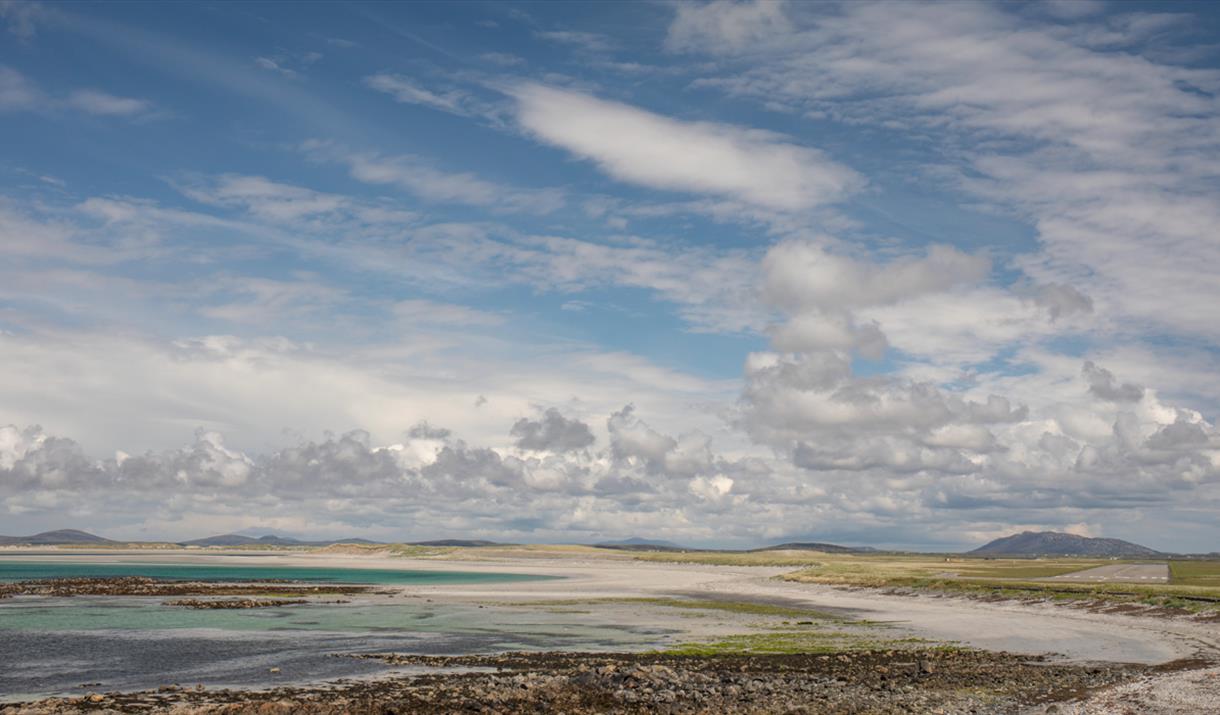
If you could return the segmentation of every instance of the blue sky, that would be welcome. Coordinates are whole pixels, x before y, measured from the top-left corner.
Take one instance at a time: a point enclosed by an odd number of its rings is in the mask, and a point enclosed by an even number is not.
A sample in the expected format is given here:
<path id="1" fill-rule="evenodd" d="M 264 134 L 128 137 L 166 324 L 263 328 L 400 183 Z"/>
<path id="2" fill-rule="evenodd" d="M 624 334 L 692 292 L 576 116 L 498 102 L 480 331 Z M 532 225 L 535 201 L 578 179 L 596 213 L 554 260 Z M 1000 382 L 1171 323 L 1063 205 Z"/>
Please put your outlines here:
<path id="1" fill-rule="evenodd" d="M 742 546 L 801 537 L 916 548 L 957 548 L 1020 528 L 1049 528 L 1148 541 L 1158 548 L 1213 550 L 1220 477 L 1217 192 L 1220 15 L 1206 4 L 1067 2 L 921 4 L 738 2 L 705 3 L 95 4 L 0 2 L 0 363 L 0 512 L 10 533 L 77 525 L 128 538 L 184 537 L 253 527 L 301 535 L 404 539 L 467 535 L 523 541 L 587 541 L 640 534 L 690 543 Z"/>

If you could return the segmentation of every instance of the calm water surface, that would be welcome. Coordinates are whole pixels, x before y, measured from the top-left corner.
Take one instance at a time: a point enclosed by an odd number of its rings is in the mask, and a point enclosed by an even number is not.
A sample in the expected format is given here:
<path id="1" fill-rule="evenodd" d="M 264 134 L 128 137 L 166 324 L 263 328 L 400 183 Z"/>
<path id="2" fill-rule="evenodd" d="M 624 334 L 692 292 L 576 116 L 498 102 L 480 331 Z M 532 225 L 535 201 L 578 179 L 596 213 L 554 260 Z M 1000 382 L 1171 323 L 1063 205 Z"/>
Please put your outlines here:
<path id="1" fill-rule="evenodd" d="M 0 558 L 0 581 L 14 581 L 50 578 L 140 576 L 171 580 L 214 581 L 247 581 L 292 580 L 329 583 L 350 583 L 387 585 L 418 584 L 452 584 L 546 579 L 551 577 L 508 573 L 289 566 L 259 564 L 254 558 L 248 565 L 126 561 L 120 563 L 72 560 L 81 557 L 71 556 L 61 559 L 32 561 Z"/>
<path id="2" fill-rule="evenodd" d="M 170 683 L 216 687 L 269 687 L 279 684 L 318 682 L 373 674 L 387 670 L 380 663 L 335 656 L 344 653 L 389 651 L 428 654 L 459 654 L 522 650 L 615 650 L 647 648 L 667 633 L 599 621 L 595 618 L 531 609 L 439 603 L 420 598 L 352 599 L 352 603 L 304 605 L 244 610 L 195 610 L 164 606 L 160 598 L 79 596 L 68 598 L 18 597 L 0 600 L 0 702 L 52 695 L 153 688 Z M 331 583 L 428 584 L 515 581 L 539 577 L 517 574 L 279 566 L 161 563 L 100 563 L 59 561 L 0 561 L 0 579 L 8 581 L 49 577 L 135 575 L 194 580 L 246 580 L 289 579 Z"/>

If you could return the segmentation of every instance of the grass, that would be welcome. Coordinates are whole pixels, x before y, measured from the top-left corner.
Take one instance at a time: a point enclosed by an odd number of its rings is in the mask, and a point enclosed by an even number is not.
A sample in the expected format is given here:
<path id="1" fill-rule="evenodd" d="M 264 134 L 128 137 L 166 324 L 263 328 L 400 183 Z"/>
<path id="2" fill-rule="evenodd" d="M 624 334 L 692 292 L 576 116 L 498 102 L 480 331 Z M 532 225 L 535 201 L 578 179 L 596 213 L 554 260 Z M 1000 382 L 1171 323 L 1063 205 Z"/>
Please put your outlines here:
<path id="1" fill-rule="evenodd" d="M 728 566 L 809 566 L 818 564 L 825 555 L 819 552 L 805 551 L 767 551 L 765 552 L 630 552 L 635 560 L 674 563 L 687 563 Z"/>
<path id="2" fill-rule="evenodd" d="M 1176 608 L 1194 612 L 1220 611 L 1220 561 L 1170 561 L 1171 580 L 1169 584 L 1077 583 L 1050 583 L 1038 580 L 1123 561 L 1066 557 L 1050 558 L 995 559 L 957 555 L 903 554 L 833 554 L 817 552 L 780 551 L 744 553 L 724 552 L 654 552 L 635 554 L 638 560 L 740 566 L 791 566 L 804 567 L 783 576 L 787 580 L 831 585 L 888 588 L 906 588 L 980 597 L 1043 599 L 1068 602 L 1098 601 Z"/>
<path id="3" fill-rule="evenodd" d="M 652 552 L 637 554 L 636 559 L 647 561 L 742 566 L 803 566 L 806 577 L 821 576 L 829 583 L 868 586 L 887 586 L 893 579 L 914 578 L 935 578 L 950 575 L 954 578 L 1017 579 L 1046 578 L 1109 563 L 1105 560 L 1065 558 L 1051 559 L 988 559 L 976 557 L 894 554 L 833 554 L 811 551 L 766 551 L 745 553 L 723 552 Z"/>
<path id="4" fill-rule="evenodd" d="M 789 655 L 828 654 L 872 650 L 896 650 L 913 647 L 930 648 L 949 650 L 956 649 L 955 645 L 937 643 L 918 638 L 878 639 L 848 633 L 807 630 L 791 630 L 778 632 L 734 635 L 707 642 L 682 644 L 660 651 L 668 655 L 694 656 L 763 655 Z"/>
<path id="5" fill-rule="evenodd" d="M 840 634 L 811 631 L 785 631 L 783 632 L 735 635 L 704 643 L 684 643 L 662 651 L 670 655 L 697 656 L 713 656 L 755 654 L 811 654 L 832 653 L 865 648 L 858 639 Z"/>
<path id="6" fill-rule="evenodd" d="M 1220 588 L 1220 561 L 1189 560 L 1191 561 L 1170 561 L 1170 569 L 1171 583 L 1175 585 L 1211 587 Z"/>
<path id="7" fill-rule="evenodd" d="M 966 596 L 1023 599 L 1046 599 L 1065 602 L 1101 601 L 1110 604 L 1126 603 L 1180 609 L 1193 612 L 1211 612 L 1220 610 L 1220 589 L 1194 586 L 1111 583 L 1050 583 L 1013 579 L 901 578 L 891 578 L 882 582 L 868 585 L 943 592 Z M 818 583 L 835 583 L 821 574 L 799 571 L 783 576 L 787 580 Z"/>

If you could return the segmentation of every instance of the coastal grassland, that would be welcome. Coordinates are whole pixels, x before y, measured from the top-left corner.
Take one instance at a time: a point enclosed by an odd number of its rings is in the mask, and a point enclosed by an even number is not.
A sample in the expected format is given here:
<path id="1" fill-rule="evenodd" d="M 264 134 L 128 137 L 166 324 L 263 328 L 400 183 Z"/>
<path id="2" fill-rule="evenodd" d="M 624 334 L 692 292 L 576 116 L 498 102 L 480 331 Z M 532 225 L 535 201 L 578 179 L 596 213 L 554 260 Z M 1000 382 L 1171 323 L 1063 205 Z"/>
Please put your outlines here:
<path id="1" fill-rule="evenodd" d="M 647 561 L 739 566 L 793 566 L 804 567 L 805 580 L 812 581 L 820 577 L 826 582 L 840 585 L 883 586 L 890 585 L 894 579 L 946 577 L 960 578 L 1011 579 L 1044 578 L 1073 572 L 1112 562 L 1102 560 L 1071 558 L 1049 559 L 999 559 L 921 554 L 834 554 L 812 551 L 776 550 L 755 552 L 649 552 L 637 554 L 636 559 Z"/>
<path id="2" fill-rule="evenodd" d="M 1126 605 L 1172 609 L 1185 613 L 1220 613 L 1220 588 L 1216 587 L 1167 584 L 1100 583 L 1052 583 L 1024 578 L 991 578 L 944 576 L 939 577 L 895 576 L 882 579 L 838 581 L 815 568 L 783 575 L 783 579 L 798 582 L 879 587 L 948 594 L 990 599 L 1008 599 L 1070 603 L 1099 608 Z"/>
<path id="3" fill-rule="evenodd" d="M 839 586 L 900 589 L 944 593 L 982 598 L 1003 598 L 1075 603 L 1101 606 L 1127 604 L 1180 610 L 1184 612 L 1220 612 L 1220 561 L 1190 560 L 1170 561 L 1171 584 L 1084 583 L 1047 582 L 1043 579 L 1105 565 L 1128 562 L 1120 560 L 1067 557 L 1029 558 L 989 558 L 955 555 L 872 553 L 836 554 L 811 551 L 767 551 L 759 552 L 649 552 L 635 554 L 642 561 L 740 566 L 794 566 L 799 568 L 780 577 L 785 580 Z"/>
<path id="4" fill-rule="evenodd" d="M 1170 584 L 1188 586 L 1216 587 L 1220 591 L 1220 560 L 1179 560 L 1170 562 Z"/>
<path id="5" fill-rule="evenodd" d="M 828 555 L 820 552 L 793 550 L 776 550 L 777 551 L 741 552 L 686 551 L 629 552 L 634 559 L 641 561 L 672 563 L 683 563 L 724 566 L 768 566 L 775 567 L 798 566 L 812 566 L 821 563 Z"/>
<path id="6" fill-rule="evenodd" d="M 489 560 L 570 559 L 631 560 L 632 552 L 610 550 L 581 545 L 547 544 L 504 544 L 500 545 L 457 547 L 447 558 L 454 560 Z"/>

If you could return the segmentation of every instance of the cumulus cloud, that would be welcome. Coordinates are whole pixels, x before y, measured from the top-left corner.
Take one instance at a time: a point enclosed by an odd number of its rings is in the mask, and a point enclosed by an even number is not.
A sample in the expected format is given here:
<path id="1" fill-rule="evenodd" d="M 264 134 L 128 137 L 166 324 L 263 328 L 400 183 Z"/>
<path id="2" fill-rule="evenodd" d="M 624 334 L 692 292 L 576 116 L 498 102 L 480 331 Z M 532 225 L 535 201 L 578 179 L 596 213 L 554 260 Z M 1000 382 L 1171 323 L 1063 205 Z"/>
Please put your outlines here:
<path id="1" fill-rule="evenodd" d="M 629 405 L 611 415 L 607 422 L 607 427 L 610 434 L 612 452 L 617 459 L 625 461 L 641 460 L 655 470 L 662 466 L 667 455 L 677 447 L 677 441 L 671 437 L 657 432 L 636 416 L 634 406 Z"/>
<path id="2" fill-rule="evenodd" d="M 763 262 L 766 295 L 775 303 L 784 309 L 857 307 L 886 304 L 932 292 L 940 292 L 959 284 L 978 282 L 986 276 L 991 264 L 985 257 L 968 255 L 950 246 L 931 246 L 924 256 L 899 259 L 883 265 L 832 253 L 822 244 L 805 241 L 780 243 L 769 251 Z"/>
<path id="3" fill-rule="evenodd" d="M 1131 508 L 1135 504 L 1170 504 L 1173 492 L 1217 482 L 1220 464 L 1214 451 L 1215 429 L 1195 412 L 1169 407 L 1089 361 L 1083 371 L 1094 400 L 1083 400 L 1063 386 L 1072 376 L 1060 362 L 1023 375 L 998 374 L 976 385 L 921 362 L 898 374 L 858 374 L 854 358 L 867 338 L 885 339 L 884 330 L 892 329 L 900 346 L 935 364 L 937 350 L 949 350 L 948 366 L 987 359 L 1018 340 L 1053 335 L 1090 304 L 1079 292 L 1058 284 L 1030 299 L 987 285 L 990 262 L 949 248 L 930 248 L 926 255 L 882 261 L 833 253 L 828 241 L 777 244 L 763 261 L 763 295 L 785 315 L 772 334 L 773 351 L 753 353 L 746 361 L 745 382 L 736 413 L 736 425 L 802 471 L 823 502 L 871 518 L 918 514 L 923 509 L 1010 515 L 1020 509 L 1045 511 Z M 1031 396 L 1033 404 L 1022 404 L 990 388 Z M 1109 475 L 1132 475 L 1129 487 L 1117 488 Z"/>
<path id="4" fill-rule="evenodd" d="M 659 189 L 722 196 L 773 209 L 800 210 L 835 201 L 863 185 L 863 179 L 851 169 L 828 158 L 822 152 L 771 133 L 724 124 L 677 120 L 628 105 L 561 88 L 525 83 L 508 89 L 517 102 L 517 119 L 521 126 L 540 141 L 557 146 L 592 162 L 609 175 L 626 182 Z"/>
<path id="5" fill-rule="evenodd" d="M 824 244 L 811 241 L 787 241 L 771 247 L 762 262 L 763 296 L 771 303 L 789 313 L 789 318 L 772 332 L 774 347 L 787 352 L 809 352 L 821 349 L 855 351 L 870 359 L 880 359 L 890 344 L 879 323 L 858 317 L 861 308 L 892 305 L 928 294 L 941 293 L 960 285 L 978 283 L 988 274 L 991 265 L 987 259 L 966 254 L 948 246 L 932 246 L 924 256 L 898 259 L 886 264 L 875 263 L 833 253 Z"/>
<path id="6" fill-rule="evenodd" d="M 1083 366 L 1082 373 L 1089 385 L 1089 393 L 1101 399 L 1116 402 L 1130 402 L 1139 401 L 1144 396 L 1144 387 L 1131 383 L 1120 383 L 1111 371 L 1098 366 L 1091 361 L 1086 361 Z"/>
<path id="7" fill-rule="evenodd" d="M 265 523 L 282 523 L 385 538 L 473 537 L 550 539 L 631 535 L 640 531 L 685 541 L 748 544 L 807 532 L 812 518 L 825 530 L 875 528 L 917 539 L 913 532 L 950 519 L 986 530 L 998 511 L 1026 515 L 1024 523 L 1063 524 L 1092 509 L 1113 512 L 1171 504 L 1171 495 L 1220 483 L 1220 433 L 1196 413 L 1145 403 L 1134 412 L 1117 412 L 1111 432 L 1084 440 L 1057 432 L 1053 421 L 1013 406 L 1001 397 L 971 402 L 915 385 L 840 384 L 851 409 L 872 409 L 882 423 L 836 433 L 839 421 L 788 422 L 791 432 L 772 431 L 766 438 L 784 452 L 731 457 L 713 450 L 710 438 L 695 431 L 673 437 L 648 425 L 630 405 L 611 413 L 607 421 L 610 443 L 592 450 L 591 427 L 554 411 L 512 423 L 512 449 L 467 444 L 452 432 L 423 422 L 407 430 L 399 442 L 375 444 L 367 432 L 356 430 L 261 453 L 236 451 L 215 431 L 202 430 L 184 447 L 94 459 L 71 439 L 51 435 L 37 427 L 0 426 L 0 498 L 10 518 L 37 519 L 73 512 L 95 528 L 141 516 L 156 506 L 159 537 L 200 535 L 257 508 Z M 885 401 L 915 400 L 935 417 L 922 421 L 884 408 Z M 1111 478 L 1118 471 L 1126 475 L 1120 489 Z"/>
<path id="8" fill-rule="evenodd" d="M 1020 267 L 1041 284 L 1071 286 L 1080 296 L 1053 289 L 1039 291 L 1040 302 L 1054 317 L 1087 310 L 1086 295 L 1101 320 L 1148 324 L 1173 334 L 1217 340 L 1219 291 L 1206 266 L 1220 262 L 1216 242 L 1203 240 L 1220 204 L 1211 181 L 1220 141 L 1212 129 L 1220 116 L 1215 72 L 1185 62 L 1163 61 L 1145 47 L 1150 22 L 1163 34 L 1175 31 L 1163 21 L 1137 13 L 1087 17 L 1098 7 L 1091 3 L 1045 3 L 1039 9 L 1056 16 L 1078 9 L 1068 26 L 994 4 L 846 3 L 831 12 L 804 12 L 802 6 L 771 3 L 740 4 L 718 3 L 677 5 L 669 34 L 684 39 L 682 49 L 709 54 L 734 53 L 744 61 L 725 64 L 696 82 L 774 110 L 904 134 L 931 131 L 956 167 L 935 169 L 954 188 L 964 188 L 1003 210 L 1016 212 L 1035 228 L 1043 251 L 1020 259 Z M 738 39 L 743 29 L 771 22 L 775 31 L 744 44 Z M 1189 50 L 1193 39 L 1184 33 L 1173 37 Z"/>
<path id="9" fill-rule="evenodd" d="M 548 408 L 539 420 L 531 420 L 523 417 L 513 424 L 510 433 L 515 440 L 514 445 L 524 450 L 565 452 L 587 448 L 596 440 L 587 424 L 575 419 L 566 418 L 556 408 Z"/>
<path id="10" fill-rule="evenodd" d="M 589 426 L 551 410 L 539 420 L 522 420 L 512 426 L 524 458 L 488 447 L 469 445 L 448 431 L 421 422 L 407 431 L 402 442 L 378 446 L 365 431 L 357 430 L 262 453 L 242 453 L 229 448 L 220 434 L 201 429 L 187 446 L 105 459 L 91 459 L 74 440 L 48 435 L 39 428 L 0 427 L 0 502 L 10 514 L 58 514 L 71 499 L 121 519 L 161 505 L 157 512 L 166 524 L 190 524 L 203 514 L 222 520 L 256 505 L 266 516 L 305 524 L 318 511 L 365 534 L 371 528 L 424 537 L 450 533 L 471 534 L 571 533 L 572 529 L 617 536 L 649 519 L 658 525 L 687 509 L 693 514 L 705 507 L 687 504 L 693 492 L 715 509 L 733 488 L 735 463 L 719 459 L 713 472 L 705 439 L 682 447 L 683 440 L 670 440 L 673 472 L 661 453 L 656 465 L 645 465 L 606 448 L 593 453 Z M 601 514 L 622 514 L 622 523 L 609 527 L 586 513 L 591 508 Z M 673 475 L 682 479 L 655 481 L 659 475 Z M 412 523 L 401 524 L 404 515 L 412 515 Z M 636 419 L 633 428 L 649 429 Z M 95 521 L 107 518 L 92 512 Z"/>
<path id="11" fill-rule="evenodd" d="M 1058 283 L 1052 283 L 1039 286 L 1035 292 L 1035 302 L 1040 306 L 1046 309 L 1053 320 L 1078 313 L 1091 313 L 1093 309 L 1093 303 L 1091 299 L 1072 286 Z"/>
<path id="12" fill-rule="evenodd" d="M 0 200 L 0 300 L 19 308 L 0 313 L 0 423 L 40 421 L 54 429 L 0 427 L 0 490 L 6 523 L 72 518 L 83 524 L 217 530 L 258 512 L 270 522 L 346 535 L 569 540 L 643 533 L 660 538 L 750 545 L 806 533 L 908 546 L 947 532 L 981 540 L 1018 525 L 1112 532 L 1115 525 L 1197 522 L 1194 533 L 1211 538 L 1220 497 L 1220 438 L 1214 425 L 1217 281 L 1215 181 L 1217 76 L 1190 62 L 1169 62 L 1143 39 L 1173 29 L 1160 18 L 1076 13 L 1069 23 L 1044 24 L 1066 7 L 847 2 L 825 12 L 786 2 L 677 3 L 665 45 L 700 95 L 719 90 L 777 116 L 775 126 L 839 124 L 834 145 L 857 128 L 895 142 L 897 167 L 987 213 L 1030 224 L 1030 245 L 982 236 L 932 236 L 923 248 L 824 212 L 865 186 L 860 175 L 819 150 L 821 134 L 785 135 L 633 107 L 607 86 L 600 97 L 560 87 L 565 77 L 508 87 L 511 114 L 522 132 L 629 185 L 693 195 L 663 204 L 521 186 L 415 157 L 309 141 L 302 153 L 366 186 L 351 196 L 254 175 L 174 176 L 173 185 L 199 205 L 190 211 L 134 197 L 99 196 L 72 203 Z M 536 343 L 510 305 L 481 311 L 503 291 L 585 307 L 584 319 L 598 320 L 609 289 L 641 294 L 690 330 L 735 334 L 708 345 L 753 344 L 740 380 L 699 378 L 619 350 Z M 45 88 L 14 70 L 0 69 L 0 111 L 83 112 L 115 118 L 149 116 L 155 106 L 93 89 Z M 413 75 L 380 72 L 364 83 L 396 101 L 497 123 L 475 92 Z M 692 212 L 715 223 L 764 227 L 740 243 L 684 239 Z M 232 74 L 257 96 L 304 86 L 252 71 L 248 62 Z M 485 212 L 464 222 L 440 220 L 412 201 Z M 598 51 L 597 39 L 559 30 L 542 38 Z M 312 59 L 268 57 L 268 70 L 299 72 Z M 151 260 L 158 275 L 196 278 L 143 280 Z M 534 405 L 572 405 L 576 418 Z M 202 428 L 181 446 L 183 424 Z"/>

